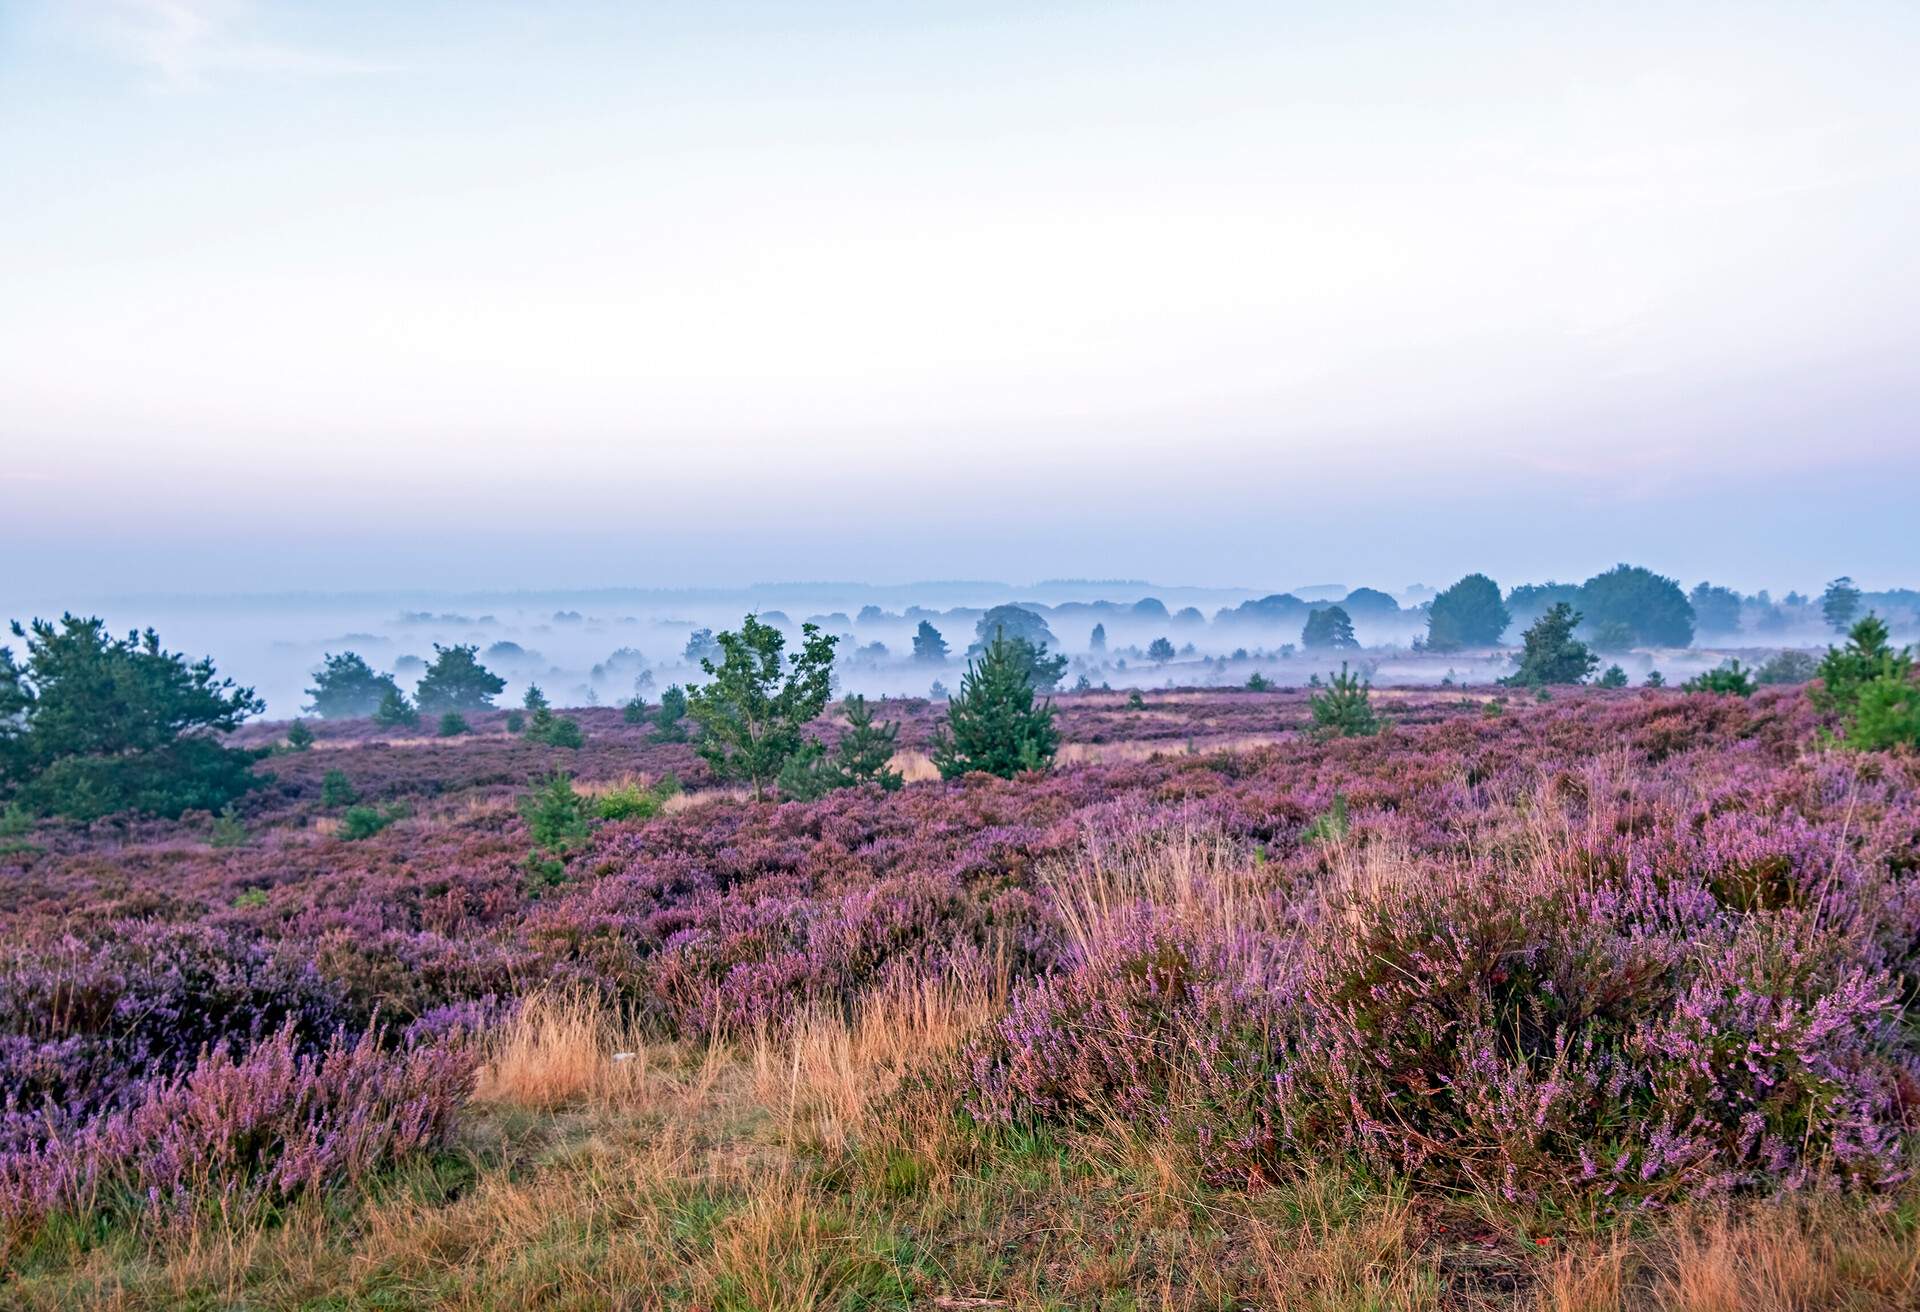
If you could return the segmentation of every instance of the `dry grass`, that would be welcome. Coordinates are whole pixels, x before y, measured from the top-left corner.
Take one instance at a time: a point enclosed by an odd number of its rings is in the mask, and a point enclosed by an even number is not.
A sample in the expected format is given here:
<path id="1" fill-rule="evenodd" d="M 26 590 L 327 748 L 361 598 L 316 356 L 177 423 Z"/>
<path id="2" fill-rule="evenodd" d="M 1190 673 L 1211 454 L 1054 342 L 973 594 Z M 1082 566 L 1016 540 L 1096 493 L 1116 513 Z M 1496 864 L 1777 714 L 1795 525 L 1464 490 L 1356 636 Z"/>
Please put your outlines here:
<path id="1" fill-rule="evenodd" d="M 582 992 L 556 991 L 532 995 L 491 1035 L 475 1093 L 475 1102 L 538 1110 L 551 1110 L 584 1102 L 623 1101 L 645 1082 L 650 1055 L 645 1038 L 630 1030 L 600 998 Z"/>
<path id="2" fill-rule="evenodd" d="M 1117 837 L 1103 832 L 1088 832 L 1076 854 L 1044 865 L 1039 874 L 1061 916 L 1070 940 L 1084 953 L 1108 936 L 1116 921 L 1143 900 L 1168 908 L 1197 926 L 1256 927 L 1266 924 L 1272 909 L 1265 875 L 1246 852 L 1218 833 L 1187 829 L 1177 834 Z"/>

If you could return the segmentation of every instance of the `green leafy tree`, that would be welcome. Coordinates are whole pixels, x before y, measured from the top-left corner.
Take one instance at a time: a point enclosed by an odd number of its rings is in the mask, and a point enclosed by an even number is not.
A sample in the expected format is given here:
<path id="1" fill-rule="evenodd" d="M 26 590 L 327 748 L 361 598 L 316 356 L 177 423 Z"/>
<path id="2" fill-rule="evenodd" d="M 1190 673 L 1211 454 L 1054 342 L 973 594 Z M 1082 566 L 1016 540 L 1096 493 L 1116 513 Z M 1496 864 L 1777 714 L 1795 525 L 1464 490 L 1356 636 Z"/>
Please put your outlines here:
<path id="1" fill-rule="evenodd" d="M 1829 583 L 1821 599 L 1820 606 L 1827 623 L 1837 633 L 1847 633 L 1859 612 L 1862 602 L 1862 594 L 1849 577 L 1842 576 Z"/>
<path id="2" fill-rule="evenodd" d="M 1329 606 L 1309 612 L 1302 633 L 1301 642 L 1304 649 L 1351 649 L 1360 646 L 1355 636 L 1350 616 L 1340 606 Z"/>
<path id="3" fill-rule="evenodd" d="M 389 688 L 383 695 L 381 702 L 374 715 L 376 723 L 389 727 L 407 727 L 418 725 L 419 713 L 398 688 Z"/>
<path id="4" fill-rule="evenodd" d="M 1573 636 L 1582 616 L 1565 603 L 1556 603 L 1525 632 L 1519 667 L 1514 674 L 1500 681 L 1507 686 L 1539 688 L 1556 684 L 1577 684 L 1583 682 L 1598 664 L 1599 658 Z"/>
<path id="5" fill-rule="evenodd" d="M 975 641 L 969 649 L 969 657 L 980 657 L 995 638 L 1003 637 L 1013 646 L 1013 654 L 1026 662 L 1028 679 L 1037 692 L 1046 693 L 1055 690 L 1068 665 L 1065 655 L 1048 655 L 1048 649 L 1056 640 L 1042 617 L 1027 608 L 1008 604 L 994 607 L 987 611 L 977 623 Z"/>
<path id="6" fill-rule="evenodd" d="M 1614 624 L 1622 625 L 1629 636 L 1627 645 L 1685 647 L 1693 640 L 1695 616 L 1689 601 L 1677 582 L 1641 567 L 1622 564 L 1587 580 L 1581 587 L 1578 608 L 1595 634 Z"/>
<path id="7" fill-rule="evenodd" d="M 685 690 L 678 685 L 671 685 L 662 693 L 662 701 L 654 720 L 656 726 L 651 736 L 652 741 L 659 743 L 686 741 L 687 735 L 681 723 L 688 713 L 688 698 Z"/>
<path id="8" fill-rule="evenodd" d="M 1683 683 L 1682 690 L 1689 692 L 1701 692 L 1749 697 L 1755 689 L 1751 670 L 1742 666 L 1736 658 L 1718 667 L 1702 673 Z"/>
<path id="9" fill-rule="evenodd" d="M 1380 727 L 1370 702 L 1370 684 L 1364 681 L 1343 662 L 1339 673 L 1330 674 L 1324 690 L 1309 697 L 1309 706 L 1316 736 L 1325 738 L 1370 736 L 1377 733 Z"/>
<path id="10" fill-rule="evenodd" d="M 251 768 L 266 752 L 227 748 L 217 739 L 265 707 L 252 690 L 218 677 L 210 658 L 190 663 L 183 656 L 163 650 L 153 629 L 112 638 L 102 620 L 65 614 L 58 623 L 35 619 L 28 628 L 13 623 L 12 634 L 25 640 L 25 661 L 17 661 L 10 647 L 0 647 L 0 800 L 14 800 L 30 811 L 87 821 L 124 810 L 173 818 L 190 809 L 219 811 L 259 782 Z"/>
<path id="11" fill-rule="evenodd" d="M 920 620 L 912 642 L 913 660 L 923 663 L 942 663 L 947 659 L 949 651 L 948 645 L 941 634 L 929 621 Z"/>
<path id="12" fill-rule="evenodd" d="M 802 649 L 790 656 L 790 668 L 783 668 L 784 635 L 749 613 L 738 632 L 723 632 L 715 638 L 723 653 L 722 662 L 702 661 L 710 681 L 688 693 L 688 713 L 700 728 L 697 750 L 718 778 L 746 780 L 756 800 L 763 800 L 789 758 L 802 748 L 802 727 L 820 715 L 829 698 L 835 639 L 810 622 L 803 625 Z"/>
<path id="13" fill-rule="evenodd" d="M 954 778 L 977 770 L 1009 779 L 1023 772 L 1049 769 L 1059 744 L 1051 700 L 1038 704 L 1025 641 L 999 634 L 979 657 L 970 660 L 957 695 L 948 702 L 948 724 L 934 734 L 932 757 L 943 778 Z"/>
<path id="14" fill-rule="evenodd" d="M 690 635 L 683 651 L 683 658 L 687 663 L 705 666 L 708 662 L 722 660 L 723 651 L 710 628 L 700 628 L 694 630 Z"/>
<path id="15" fill-rule="evenodd" d="M 477 659 L 478 645 L 455 645 L 447 648 L 434 643 L 436 655 L 416 688 L 414 698 L 417 707 L 422 713 L 437 714 L 449 711 L 483 711 L 493 709 L 493 698 L 505 688 L 507 681 L 488 670 Z"/>
<path id="16" fill-rule="evenodd" d="M 1163 636 L 1155 639 L 1150 643 L 1146 653 L 1149 660 L 1157 664 L 1164 664 L 1174 659 L 1177 652 L 1169 639 Z"/>
<path id="17" fill-rule="evenodd" d="M 305 710 L 324 719 L 363 718 L 374 714 L 389 691 L 398 691 L 391 674 L 376 673 L 358 653 L 348 651 L 338 655 L 324 654 L 322 667 L 314 676 L 314 685 L 305 692 L 310 701 Z"/>
<path id="18" fill-rule="evenodd" d="M 1476 573 L 1464 577 L 1436 596 L 1429 605 L 1427 646 L 1430 651 L 1442 652 L 1497 645 L 1511 620 L 1508 609 L 1502 602 L 1498 585 L 1484 574 Z"/>
<path id="19" fill-rule="evenodd" d="M 1595 681 L 1597 687 L 1608 689 L 1620 689 L 1628 686 L 1628 677 L 1624 669 L 1619 664 L 1612 664 Z"/>
<path id="20" fill-rule="evenodd" d="M 1697 629 L 1704 634 L 1733 635 L 1741 632 L 1741 599 L 1738 593 L 1729 588 L 1712 585 L 1703 581 L 1692 590 L 1688 598 L 1693 610 Z"/>

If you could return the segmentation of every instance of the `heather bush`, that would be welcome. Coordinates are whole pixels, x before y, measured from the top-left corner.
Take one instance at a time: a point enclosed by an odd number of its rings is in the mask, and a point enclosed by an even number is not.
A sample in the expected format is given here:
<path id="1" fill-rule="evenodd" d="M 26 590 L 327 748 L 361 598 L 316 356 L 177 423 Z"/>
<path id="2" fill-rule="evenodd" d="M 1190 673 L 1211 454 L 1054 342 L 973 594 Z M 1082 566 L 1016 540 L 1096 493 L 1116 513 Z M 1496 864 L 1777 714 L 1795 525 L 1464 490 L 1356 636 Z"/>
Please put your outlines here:
<path id="1" fill-rule="evenodd" d="M 229 1224 L 262 1215 L 271 1208 L 359 1180 L 409 1155 L 444 1141 L 471 1084 L 472 1059 L 457 1042 L 386 1051 L 379 1031 L 370 1027 L 354 1040 L 339 1035 L 321 1052 L 305 1053 L 289 1027 L 239 1055 L 223 1041 L 186 1072 L 157 1081 L 126 1107 L 103 1115 L 64 1137 L 0 1155 L 0 1219 L 10 1251 L 55 1217 L 83 1224 L 98 1221 L 160 1232 L 181 1232 L 212 1213 Z"/>

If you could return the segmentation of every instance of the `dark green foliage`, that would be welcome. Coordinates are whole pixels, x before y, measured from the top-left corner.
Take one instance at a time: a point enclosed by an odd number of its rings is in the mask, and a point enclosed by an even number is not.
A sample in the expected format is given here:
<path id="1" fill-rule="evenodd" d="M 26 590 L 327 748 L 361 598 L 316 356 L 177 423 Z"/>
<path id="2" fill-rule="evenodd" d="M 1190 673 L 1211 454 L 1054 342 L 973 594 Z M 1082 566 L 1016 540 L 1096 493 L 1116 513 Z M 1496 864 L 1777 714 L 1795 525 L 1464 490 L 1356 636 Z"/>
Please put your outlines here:
<path id="1" fill-rule="evenodd" d="M 335 809 L 351 805 L 358 800 L 358 793 L 345 773 L 338 769 L 330 769 L 323 775 L 320 800 L 322 806 L 328 809 Z"/>
<path id="2" fill-rule="evenodd" d="M 998 635 L 979 658 L 970 660 L 958 694 L 949 702 L 948 725 L 934 735 L 932 757 L 943 778 L 954 778 L 975 770 L 1010 778 L 1023 772 L 1048 769 L 1059 746 L 1051 701 L 1036 706 L 1026 642 Z"/>
<path id="3" fill-rule="evenodd" d="M 516 710 L 508 713 L 505 720 L 506 731 L 510 734 L 520 734 L 524 729 L 526 721 L 523 713 Z"/>
<path id="4" fill-rule="evenodd" d="M 1829 583 L 1820 601 L 1822 613 L 1830 627 L 1837 633 L 1847 633 L 1859 612 L 1862 601 L 1862 594 L 1849 577 L 1843 576 Z"/>
<path id="5" fill-rule="evenodd" d="M 927 620 L 920 620 L 912 642 L 914 660 L 925 663 L 940 663 L 947 659 L 949 648 L 942 635 Z"/>
<path id="6" fill-rule="evenodd" d="M 1628 677 L 1624 669 L 1619 664 L 1612 664 L 1595 680 L 1597 687 L 1609 689 L 1616 689 L 1628 687 Z"/>
<path id="7" fill-rule="evenodd" d="M 572 788 L 571 777 L 563 772 L 556 772 L 539 783 L 519 800 L 519 812 L 528 829 L 535 850 L 557 856 L 585 843 L 591 831 L 592 803 Z"/>
<path id="8" fill-rule="evenodd" d="M 524 730 L 524 736 L 527 741 L 542 743 L 549 746 L 576 749 L 584 746 L 585 738 L 578 721 L 570 717 L 557 716 L 548 708 L 542 707 L 534 711 Z"/>
<path id="9" fill-rule="evenodd" d="M 1513 674 L 1500 682 L 1509 686 L 1542 687 L 1552 684 L 1577 684 L 1584 681 L 1598 663 L 1598 657 L 1572 635 L 1582 616 L 1564 603 L 1556 603 L 1525 632 L 1519 668 Z"/>
<path id="10" fill-rule="evenodd" d="M 671 685 L 663 692 L 661 704 L 654 718 L 656 727 L 651 735 L 652 742 L 660 743 L 685 741 L 687 736 L 681 722 L 688 714 L 688 703 L 686 691 L 678 685 Z"/>
<path id="11" fill-rule="evenodd" d="M 349 651 L 338 655 L 324 654 L 322 667 L 314 676 L 314 686 L 306 691 L 310 701 L 306 711 L 326 719 L 360 718 L 375 714 L 389 690 L 398 691 L 392 675 L 376 673 L 357 653 Z"/>
<path id="12" fill-rule="evenodd" d="M 1589 626 L 1588 634 L 1590 646 L 1597 651 L 1612 652 L 1622 652 L 1630 650 L 1634 644 L 1634 632 L 1629 624 L 1619 620 L 1612 620 L 1601 624 Z"/>
<path id="13" fill-rule="evenodd" d="M 1309 612 L 1302 633 L 1302 646 L 1306 649 L 1342 649 L 1357 648 L 1359 644 L 1354 634 L 1351 618 L 1345 610 L 1338 606 L 1330 606 Z"/>
<path id="14" fill-rule="evenodd" d="M 1883 676 L 1906 679 L 1912 672 L 1911 652 L 1891 647 L 1889 627 L 1877 615 L 1870 613 L 1852 625 L 1847 644 L 1839 648 L 1830 648 L 1817 668 L 1820 685 L 1811 691 L 1813 706 L 1824 714 L 1844 717 L 1850 715 L 1857 703 L 1861 689 L 1868 683 Z"/>
<path id="15" fill-rule="evenodd" d="M 784 635 L 749 613 L 738 632 L 722 632 L 716 639 L 724 655 L 720 664 L 702 661 L 711 681 L 687 694 L 687 712 L 699 726 L 698 752 L 718 778 L 746 780 L 756 800 L 763 800 L 789 758 L 802 748 L 801 728 L 821 713 L 829 697 L 835 639 L 810 622 L 803 625 L 802 650 L 789 657 L 791 668 L 783 670 Z"/>
<path id="16" fill-rule="evenodd" d="M 1658 669 L 1650 671 L 1643 682 L 1643 686 L 1653 688 L 1660 688 L 1665 686 L 1665 678 Z"/>
<path id="17" fill-rule="evenodd" d="M 311 749 L 315 736 L 302 720 L 295 719 L 289 727 L 286 737 L 286 745 L 289 751 L 302 752 Z"/>
<path id="18" fill-rule="evenodd" d="M 32 831 L 33 817 L 23 806 L 16 802 L 11 802 L 0 808 L 0 839 L 16 839 Z"/>
<path id="19" fill-rule="evenodd" d="M 349 807 L 342 818 L 340 836 L 347 841 L 359 841 L 372 837 L 406 816 L 406 807 L 397 804 L 384 809 L 370 805 L 361 804 Z"/>
<path id="20" fill-rule="evenodd" d="M 1154 639 L 1150 644 L 1146 653 L 1148 659 L 1158 664 L 1163 664 L 1174 659 L 1176 651 L 1170 640 L 1163 636 Z"/>
<path id="21" fill-rule="evenodd" d="M 0 799 L 15 799 L 28 810 L 87 822 L 123 810 L 174 818 L 189 809 L 218 811 L 257 783 L 250 767 L 265 753 L 224 748 L 213 736 L 233 730 L 265 706 L 252 690 L 218 678 L 210 659 L 194 663 L 162 649 L 154 630 L 113 639 L 100 619 L 67 615 L 57 623 L 35 620 L 28 629 L 14 623 L 12 633 L 26 640 L 26 661 L 20 664 L 9 648 L 0 647 Z"/>
<path id="22" fill-rule="evenodd" d="M 1128 710 L 1133 711 L 1145 710 L 1146 704 L 1144 697 L 1139 689 L 1131 689 L 1128 694 L 1126 706 Z"/>
<path id="23" fill-rule="evenodd" d="M 1807 683 L 1819 674 L 1819 662 L 1806 652 L 1789 649 L 1784 649 L 1768 658 L 1756 671 L 1756 681 L 1762 685 L 1782 685 Z"/>
<path id="24" fill-rule="evenodd" d="M 1368 587 L 1361 587 L 1352 590 L 1339 604 L 1350 615 L 1378 619 L 1385 619 L 1400 615 L 1400 604 L 1388 593 Z"/>
<path id="25" fill-rule="evenodd" d="M 1430 650 L 1442 652 L 1497 644 L 1510 622 L 1510 612 L 1502 602 L 1498 585 L 1484 574 L 1474 573 L 1463 578 L 1435 597 L 1429 608 L 1427 646 Z"/>
<path id="26" fill-rule="evenodd" d="M 1855 750 L 1883 750 L 1896 747 L 1920 747 L 1920 685 L 1917 681 L 1913 649 L 1893 649 L 1886 624 L 1871 612 L 1853 625 L 1845 648 L 1830 648 L 1819 668 L 1820 681 L 1811 695 L 1816 708 L 1841 720 L 1841 744 Z"/>
<path id="27" fill-rule="evenodd" d="M 436 655 L 416 687 L 414 699 L 417 707 L 422 713 L 437 714 L 447 711 L 480 711 L 492 709 L 494 697 L 506 687 L 506 681 L 485 668 L 477 659 L 478 645 L 455 645 L 447 648 L 434 643 Z"/>
<path id="28" fill-rule="evenodd" d="M 1522 584 L 1513 589 L 1506 598 L 1506 605 L 1513 624 L 1529 626 L 1553 606 L 1563 602 L 1574 608 L 1579 608 L 1580 585 L 1554 582 L 1541 584 Z"/>
<path id="29" fill-rule="evenodd" d="M 1741 600 L 1738 593 L 1726 587 L 1712 585 L 1703 581 L 1689 593 L 1689 602 L 1693 609 L 1697 629 L 1701 634 L 1737 635 L 1741 629 Z"/>
<path id="30" fill-rule="evenodd" d="M 1094 652 L 1104 652 L 1107 647 L 1107 636 L 1103 623 L 1096 623 L 1089 635 L 1089 651 Z"/>
<path id="31" fill-rule="evenodd" d="M 1273 688 L 1273 683 L 1257 670 L 1248 679 L 1245 686 L 1248 691 L 1255 692 L 1263 692 Z"/>
<path id="32" fill-rule="evenodd" d="M 1380 727 L 1370 703 L 1370 683 L 1365 682 L 1343 662 L 1338 674 L 1330 674 L 1324 691 L 1310 696 L 1309 705 L 1317 737 L 1349 737 L 1370 736 L 1378 732 Z"/>
<path id="33" fill-rule="evenodd" d="M 646 723 L 650 720 L 646 704 L 642 699 L 637 697 L 626 702 L 622 709 L 622 721 L 628 725 L 638 725 Z"/>
<path id="34" fill-rule="evenodd" d="M 1694 611 L 1677 582 L 1641 567 L 1621 564 L 1588 580 L 1581 587 L 1579 609 L 1596 635 L 1616 623 L 1628 637 L 1625 646 L 1638 645 L 1681 647 L 1691 644 L 1694 631 Z"/>
<path id="35" fill-rule="evenodd" d="M 1733 659 L 1719 667 L 1704 672 L 1685 682 L 1682 686 L 1683 691 L 1723 694 L 1745 697 L 1751 696 L 1755 688 L 1751 670 L 1742 666 L 1738 659 Z"/>
<path id="36" fill-rule="evenodd" d="M 549 709 L 549 702 L 543 692 L 537 684 L 530 683 L 523 696 L 523 709 L 528 712 L 536 712 Z"/>
<path id="37" fill-rule="evenodd" d="M 448 711 L 441 716 L 438 725 L 438 737 L 455 737 L 469 733 L 472 729 L 465 717 L 456 712 Z"/>
<path id="38" fill-rule="evenodd" d="M 976 626 L 976 640 L 969 650 L 970 657 L 980 657 L 996 636 L 1004 636 L 1013 655 L 1023 662 L 1027 679 L 1036 692 L 1044 693 L 1056 690 L 1069 662 L 1064 655 L 1048 655 L 1048 646 L 1056 641 L 1042 617 L 1027 608 L 1011 605 L 1001 605 L 988 610 Z"/>
<path id="39" fill-rule="evenodd" d="M 782 796 L 792 800 L 811 800 L 837 789 L 874 784 L 889 792 L 899 789 L 904 782 L 903 776 L 889 768 L 899 729 L 898 723 L 875 724 L 873 711 L 863 696 L 855 695 L 842 703 L 847 726 L 830 754 L 815 743 L 808 743 L 784 765 L 777 783 Z"/>
<path id="40" fill-rule="evenodd" d="M 386 691 L 374 715 L 375 721 L 383 726 L 394 727 L 410 727 L 418 724 L 419 713 L 396 686 Z"/>

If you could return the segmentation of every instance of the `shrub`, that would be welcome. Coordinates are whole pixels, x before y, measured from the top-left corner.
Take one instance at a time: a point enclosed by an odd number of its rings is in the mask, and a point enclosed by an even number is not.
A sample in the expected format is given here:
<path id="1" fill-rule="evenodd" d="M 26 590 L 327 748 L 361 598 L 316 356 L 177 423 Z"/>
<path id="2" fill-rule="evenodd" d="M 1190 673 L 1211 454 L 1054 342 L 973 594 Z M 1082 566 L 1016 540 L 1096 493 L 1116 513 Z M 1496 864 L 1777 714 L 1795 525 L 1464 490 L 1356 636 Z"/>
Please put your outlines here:
<path id="1" fill-rule="evenodd" d="M 1316 735 L 1323 738 L 1369 736 L 1378 732 L 1380 726 L 1371 706 L 1370 683 L 1363 682 L 1357 673 L 1350 673 L 1344 661 L 1338 674 L 1330 674 L 1325 691 L 1309 696 L 1309 707 Z"/>
<path id="2" fill-rule="evenodd" d="M 1628 676 L 1622 667 L 1616 663 L 1608 667 L 1596 680 L 1596 686 L 1607 689 L 1618 689 L 1628 686 Z"/>
<path id="3" fill-rule="evenodd" d="M 1582 616 L 1562 602 L 1553 606 L 1528 629 L 1524 636 L 1519 668 L 1501 682 L 1507 686 L 1524 687 L 1543 687 L 1550 684 L 1576 684 L 1582 682 L 1598 663 L 1598 657 L 1572 635 Z"/>
<path id="4" fill-rule="evenodd" d="M 465 717 L 456 712 L 448 711 L 441 716 L 438 725 L 438 737 L 456 737 L 470 732 L 470 726 Z"/>
<path id="5" fill-rule="evenodd" d="M 1859 751 L 1887 750 L 1898 747 L 1920 748 L 1920 686 L 1910 677 L 1882 675 L 1861 687 L 1845 732 L 1844 745 Z"/>
<path id="6" fill-rule="evenodd" d="M 347 775 L 341 769 L 330 769 L 323 775 L 320 798 L 322 807 L 333 809 L 348 806 L 358 801 L 358 794 Z"/>
<path id="7" fill-rule="evenodd" d="M 464 1045 L 450 1044 L 385 1052 L 379 1031 L 369 1029 L 354 1040 L 338 1035 L 322 1052 L 304 1055 L 290 1025 L 239 1057 L 226 1042 L 216 1046 L 183 1075 L 157 1080 L 124 1109 L 100 1117 L 72 1135 L 0 1157 L 0 1221 L 16 1244 L 56 1217 L 82 1224 L 103 1220 L 159 1231 L 184 1230 L 211 1212 L 227 1224 L 263 1217 L 272 1208 L 358 1180 L 413 1153 L 445 1141 L 471 1085 L 472 1059 Z"/>
<path id="8" fill-rule="evenodd" d="M 517 710 L 508 712 L 505 721 L 506 731 L 510 734 L 520 734 L 525 728 L 526 720 L 523 713 Z"/>
<path id="9" fill-rule="evenodd" d="M 638 725 L 650 722 L 646 704 L 642 699 L 635 697 L 625 703 L 622 709 L 622 722 L 628 725 Z"/>
<path id="10" fill-rule="evenodd" d="M 20 664 L 8 648 L 0 647 L 0 797 L 10 796 L 32 810 L 86 822 L 123 810 L 174 818 L 189 810 L 219 810 L 260 782 L 250 768 L 265 752 L 229 749 L 216 740 L 265 708 L 253 691 L 218 677 L 210 658 L 189 664 L 183 656 L 163 650 L 153 629 L 114 640 L 101 620 L 66 615 L 57 623 L 35 619 L 28 628 L 14 622 L 11 632 L 26 640 L 26 660 Z"/>
<path id="11" fill-rule="evenodd" d="M 1650 670 L 1643 682 L 1643 686 L 1651 688 L 1660 688 L 1665 686 L 1665 678 L 1659 670 Z"/>
<path id="12" fill-rule="evenodd" d="M 1261 672 L 1255 671 L 1248 679 L 1245 685 L 1247 691 L 1256 692 L 1264 692 L 1269 690 L 1274 686 L 1271 680 L 1267 679 Z"/>
<path id="13" fill-rule="evenodd" d="M 376 723 L 388 727 L 411 727 L 418 724 L 419 713 L 398 688 L 390 688 L 384 694 L 374 716 Z"/>
<path id="14" fill-rule="evenodd" d="M 778 779 L 779 794 L 790 800 L 812 800 L 836 790 L 874 784 L 886 791 L 898 790 L 904 782 L 903 776 L 889 768 L 899 729 L 898 723 L 875 724 L 873 713 L 864 696 L 856 695 L 842 703 L 847 725 L 830 754 L 811 741 L 787 761 Z"/>
<path id="15" fill-rule="evenodd" d="M 580 749 L 585 743 L 584 734 L 577 720 L 571 717 L 557 716 L 549 709 L 543 707 L 534 711 L 524 728 L 524 736 L 527 741 L 568 749 Z"/>
<path id="16" fill-rule="evenodd" d="M 947 725 L 936 732 L 932 744 L 932 757 L 943 778 L 955 778 L 975 770 L 1010 778 L 1026 771 L 1048 770 L 1059 745 L 1051 700 L 1036 706 L 1030 659 L 1021 640 L 996 637 L 981 657 L 969 661 L 958 695 L 948 702 Z"/>
<path id="17" fill-rule="evenodd" d="M 593 814 L 599 819 L 612 822 L 651 819 L 659 813 L 665 800 L 672 793 L 642 787 L 636 782 L 628 782 L 601 794 L 592 803 Z"/>
<path id="18" fill-rule="evenodd" d="M 1140 711 L 1146 709 L 1146 703 L 1143 693 L 1138 689 L 1130 689 L 1127 696 L 1126 706 L 1129 711 Z"/>
<path id="19" fill-rule="evenodd" d="M 209 839 L 210 845 L 218 849 L 230 849 L 244 846 L 249 837 L 247 829 L 234 806 L 228 805 L 213 822 Z"/>
<path id="20" fill-rule="evenodd" d="M 519 811 L 536 849 L 558 856 L 584 843 L 589 836 L 591 827 L 591 803 L 573 789 L 570 776 L 556 771 L 520 799 Z"/>
<path id="21" fill-rule="evenodd" d="M 661 704 L 654 718 L 656 727 L 651 735 L 651 740 L 656 743 L 681 742 L 686 740 L 687 734 L 681 723 L 688 713 L 688 700 L 685 690 L 678 685 L 671 685 L 663 692 Z"/>
<path id="22" fill-rule="evenodd" d="M 1685 692 L 1702 692 L 1749 697 L 1755 689 L 1751 670 L 1743 667 L 1737 659 L 1731 659 L 1720 667 L 1703 672 L 1681 685 Z"/>
<path id="23" fill-rule="evenodd" d="M 295 719 L 289 727 L 286 737 L 286 744 L 288 749 L 295 752 L 304 752 L 310 749 L 315 739 L 314 735 L 302 720 Z"/>
<path id="24" fill-rule="evenodd" d="M 342 818 L 341 837 L 348 841 L 360 841 L 374 836 L 406 816 L 407 812 L 404 806 L 396 804 L 384 809 L 368 804 L 356 804 L 348 807 Z"/>

